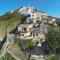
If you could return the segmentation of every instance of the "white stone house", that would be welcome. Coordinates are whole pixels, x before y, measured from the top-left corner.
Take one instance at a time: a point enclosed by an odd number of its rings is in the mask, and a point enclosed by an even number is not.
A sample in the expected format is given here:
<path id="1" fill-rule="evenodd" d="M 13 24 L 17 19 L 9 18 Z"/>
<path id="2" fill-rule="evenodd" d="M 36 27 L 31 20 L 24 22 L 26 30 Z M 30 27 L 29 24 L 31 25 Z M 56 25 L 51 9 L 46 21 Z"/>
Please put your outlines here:
<path id="1" fill-rule="evenodd" d="M 41 23 L 40 26 L 40 32 L 42 32 L 46 33 L 48 29 L 48 25 L 46 25 L 43 23 Z"/>
<path id="2" fill-rule="evenodd" d="M 47 16 L 47 14 L 43 12 L 40 12 L 36 10 L 32 7 L 21 7 L 23 8 L 19 9 L 18 13 L 23 14 L 25 14 L 30 15 L 30 19 L 33 19 L 33 22 L 36 23 L 36 20 L 40 20 L 41 22 L 42 18 L 46 18 Z"/>
<path id="3" fill-rule="evenodd" d="M 55 24 L 53 25 L 57 27 L 57 23 L 53 23 Z"/>
<path id="4" fill-rule="evenodd" d="M 13 10 L 11 11 L 10 12 L 10 13 L 14 13 L 14 10 Z"/>
<path id="5" fill-rule="evenodd" d="M 48 22 L 51 24 L 55 22 L 57 20 L 53 18 Z"/>
<path id="6" fill-rule="evenodd" d="M 22 24 L 18 26 L 18 32 L 20 33 L 20 37 L 22 37 L 22 38 L 30 36 L 31 31 L 32 29 L 31 30 L 32 26 L 33 25 L 25 24 L 26 25 Z"/>
<path id="7" fill-rule="evenodd" d="M 30 15 L 31 18 L 35 17 L 33 16 L 34 14 L 34 9 L 31 7 L 22 7 L 18 12 L 18 13 L 23 14 Z"/>
<path id="8" fill-rule="evenodd" d="M 56 22 L 56 18 L 49 16 L 47 18 L 49 24 L 55 23 Z"/>
<path id="9" fill-rule="evenodd" d="M 31 37 L 39 41 L 40 42 L 44 42 L 45 40 L 45 35 L 39 31 L 35 30 L 33 30 L 31 34 Z"/>
<path id="10" fill-rule="evenodd" d="M 22 24 L 18 26 L 18 31 L 20 35 L 21 38 L 28 38 L 29 37 L 34 38 L 40 40 L 40 39 L 44 40 L 45 38 L 44 34 L 43 33 L 43 32 L 47 32 L 47 26 L 43 25 L 44 26 L 37 24 L 24 24 L 26 25 Z M 44 28 L 43 29 L 43 27 L 44 27 Z"/>

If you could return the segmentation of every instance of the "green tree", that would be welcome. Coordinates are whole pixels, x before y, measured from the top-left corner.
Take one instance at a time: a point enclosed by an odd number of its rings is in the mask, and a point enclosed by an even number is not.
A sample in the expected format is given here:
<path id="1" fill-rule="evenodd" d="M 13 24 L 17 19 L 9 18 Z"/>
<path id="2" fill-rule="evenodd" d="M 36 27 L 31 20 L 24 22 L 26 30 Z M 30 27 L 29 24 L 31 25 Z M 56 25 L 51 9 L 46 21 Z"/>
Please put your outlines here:
<path id="1" fill-rule="evenodd" d="M 60 47 L 60 31 L 52 29 L 49 29 L 47 34 L 46 37 L 46 42 L 45 40 L 44 45 L 46 45 L 48 49 L 49 53 L 53 53 L 56 54 L 58 50 L 59 51 L 58 47 L 59 49 Z"/>

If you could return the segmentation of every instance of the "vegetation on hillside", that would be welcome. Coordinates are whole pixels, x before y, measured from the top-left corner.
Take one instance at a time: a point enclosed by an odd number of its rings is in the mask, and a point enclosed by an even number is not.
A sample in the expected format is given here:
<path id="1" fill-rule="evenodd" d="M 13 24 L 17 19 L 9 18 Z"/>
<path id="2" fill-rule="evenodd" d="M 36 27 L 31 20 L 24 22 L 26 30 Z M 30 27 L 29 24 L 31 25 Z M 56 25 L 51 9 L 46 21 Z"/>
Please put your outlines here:
<path id="1" fill-rule="evenodd" d="M 46 60 L 57 60 L 55 59 L 59 58 L 58 60 L 60 59 L 59 56 L 60 54 L 60 31 L 58 30 L 56 30 L 52 28 L 51 27 L 48 31 L 47 35 L 46 36 L 46 41 L 42 44 L 46 47 L 48 48 L 44 51 L 47 53 L 48 53 L 49 58 Z M 51 56 L 51 57 L 50 58 L 50 56 Z M 56 55 L 56 58 L 55 57 Z"/>
<path id="2" fill-rule="evenodd" d="M 2 60 L 17 60 L 15 59 L 8 53 L 7 52 L 3 58 L 2 56 Z"/>
<path id="3" fill-rule="evenodd" d="M 4 17 L 0 19 L 0 35 L 4 35 L 6 31 L 7 28 L 10 28 L 11 29 L 16 26 L 20 23 L 21 23 L 22 18 L 23 18 L 27 15 L 20 14 L 16 14 L 12 13 L 10 14 L 8 13 L 3 16 L 1 17 Z"/>

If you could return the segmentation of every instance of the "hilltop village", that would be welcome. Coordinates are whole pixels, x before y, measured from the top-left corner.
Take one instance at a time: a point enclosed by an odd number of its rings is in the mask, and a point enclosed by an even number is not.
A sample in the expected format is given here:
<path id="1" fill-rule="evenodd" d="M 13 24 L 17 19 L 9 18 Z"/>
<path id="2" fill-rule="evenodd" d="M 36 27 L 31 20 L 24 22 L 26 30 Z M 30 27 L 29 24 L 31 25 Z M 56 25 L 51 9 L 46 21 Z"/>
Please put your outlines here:
<path id="1" fill-rule="evenodd" d="M 6 53 L 11 54 L 11 55 L 14 59 L 12 60 L 16 59 L 14 60 L 34 60 L 32 59 L 39 60 L 45 60 L 45 52 L 43 52 L 47 50 L 47 47 L 42 45 L 42 42 L 43 44 L 46 40 L 46 34 L 48 33 L 48 29 L 53 27 L 56 28 L 58 27 L 59 30 L 59 27 L 57 23 L 57 18 L 56 17 L 48 16 L 48 14 L 44 13 L 46 12 L 40 11 L 39 10 L 32 7 L 23 7 L 19 8 L 20 9 L 13 11 L 15 10 L 8 12 L 10 13 L 6 14 L 6 16 L 13 14 L 12 16 L 15 17 L 20 15 L 24 15 L 26 16 L 22 18 L 20 22 L 19 21 L 15 21 L 18 23 L 16 25 L 12 25 L 14 24 L 13 20 L 11 25 L 13 26 L 7 28 L 6 26 L 6 31 L 1 38 L 1 35 L 0 38 L 0 59 L 3 60 L 5 57 Z M 1 17 L 0 17 L 1 20 L 3 18 Z M 16 20 L 19 20 L 17 17 Z M 9 16 L 8 20 L 10 18 Z M 4 19 L 6 18 L 5 16 Z"/>

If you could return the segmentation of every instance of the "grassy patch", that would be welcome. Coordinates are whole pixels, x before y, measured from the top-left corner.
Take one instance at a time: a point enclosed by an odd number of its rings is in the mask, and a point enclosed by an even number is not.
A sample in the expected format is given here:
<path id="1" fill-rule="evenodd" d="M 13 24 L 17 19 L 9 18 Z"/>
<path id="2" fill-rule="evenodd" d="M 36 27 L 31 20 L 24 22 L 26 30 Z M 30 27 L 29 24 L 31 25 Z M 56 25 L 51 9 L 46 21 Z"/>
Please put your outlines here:
<path id="1" fill-rule="evenodd" d="M 21 39 L 15 38 L 14 39 L 14 44 L 15 46 L 19 46 L 20 40 Z"/>
<path id="2" fill-rule="evenodd" d="M 60 60 L 60 55 L 59 54 L 55 55 L 51 55 L 51 54 L 47 56 L 46 59 L 47 60 Z"/>
<path id="3" fill-rule="evenodd" d="M 26 39 L 25 41 L 24 39 L 24 44 L 25 48 L 29 48 L 29 47 L 34 45 L 34 42 L 33 44 L 32 39 Z"/>
<path id="4" fill-rule="evenodd" d="M 14 54 L 14 55 L 22 60 L 27 60 L 28 56 L 27 58 L 27 54 L 26 56 L 23 51 L 21 49 L 17 44 L 15 44 L 11 45 L 8 49 L 8 51 L 9 51 Z"/>
<path id="5" fill-rule="evenodd" d="M 4 57 L 3 56 L 2 60 L 17 60 L 15 59 L 8 53 L 6 53 Z"/>

